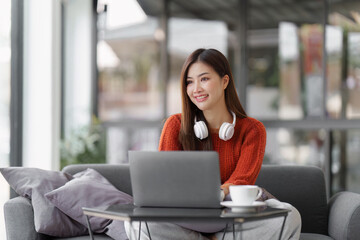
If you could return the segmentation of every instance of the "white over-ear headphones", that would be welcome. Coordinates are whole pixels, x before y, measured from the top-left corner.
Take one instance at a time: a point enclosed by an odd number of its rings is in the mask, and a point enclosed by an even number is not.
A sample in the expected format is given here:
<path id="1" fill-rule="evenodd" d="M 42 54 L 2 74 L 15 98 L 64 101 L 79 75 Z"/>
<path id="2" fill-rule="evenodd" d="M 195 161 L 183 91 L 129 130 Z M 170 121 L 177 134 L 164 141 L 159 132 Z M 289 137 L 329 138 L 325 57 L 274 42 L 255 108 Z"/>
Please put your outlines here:
<path id="1" fill-rule="evenodd" d="M 236 117 L 235 113 L 231 112 L 233 117 L 233 123 L 231 124 L 227 122 L 224 122 L 221 126 L 219 130 L 219 138 L 225 141 L 231 139 L 234 133 L 234 129 L 236 121 Z M 201 140 L 207 137 L 208 137 L 208 130 L 206 125 L 204 121 L 197 121 L 196 116 L 195 117 L 194 131 L 196 136 L 196 137 L 200 139 Z"/>

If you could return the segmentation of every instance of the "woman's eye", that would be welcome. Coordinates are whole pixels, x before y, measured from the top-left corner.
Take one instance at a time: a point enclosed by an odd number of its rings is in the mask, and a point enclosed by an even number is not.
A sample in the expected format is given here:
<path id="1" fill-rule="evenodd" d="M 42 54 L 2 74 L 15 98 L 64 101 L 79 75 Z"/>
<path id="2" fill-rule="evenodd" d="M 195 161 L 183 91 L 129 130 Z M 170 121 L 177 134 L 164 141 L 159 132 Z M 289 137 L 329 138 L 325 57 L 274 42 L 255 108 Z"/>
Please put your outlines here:
<path id="1" fill-rule="evenodd" d="M 210 79 L 208 77 L 204 77 L 200 79 L 202 80 L 200 81 L 206 81 Z"/>
<path id="2" fill-rule="evenodd" d="M 188 85 L 192 83 L 192 80 L 187 80 L 186 83 L 186 85 Z"/>

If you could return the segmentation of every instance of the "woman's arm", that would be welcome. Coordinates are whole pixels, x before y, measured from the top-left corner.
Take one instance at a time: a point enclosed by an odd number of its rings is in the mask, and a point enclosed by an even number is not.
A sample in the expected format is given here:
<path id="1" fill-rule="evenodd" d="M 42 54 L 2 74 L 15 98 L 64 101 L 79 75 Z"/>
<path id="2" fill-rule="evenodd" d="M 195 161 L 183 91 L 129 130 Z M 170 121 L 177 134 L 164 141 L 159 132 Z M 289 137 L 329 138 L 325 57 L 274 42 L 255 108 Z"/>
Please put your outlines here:
<path id="1" fill-rule="evenodd" d="M 261 122 L 257 121 L 250 126 L 249 127 L 245 134 L 243 142 L 240 149 L 241 153 L 235 169 L 227 181 L 223 185 L 224 188 L 228 189 L 229 185 L 251 185 L 255 184 L 255 182 L 261 168 L 262 163 L 265 151 L 266 139 L 266 132 L 265 128 Z"/>
<path id="2" fill-rule="evenodd" d="M 182 146 L 179 142 L 179 135 L 181 124 L 181 116 L 180 114 L 176 114 L 169 117 L 166 121 L 163 127 L 159 143 L 159 147 L 158 150 L 161 151 L 173 151 L 182 150 Z"/>

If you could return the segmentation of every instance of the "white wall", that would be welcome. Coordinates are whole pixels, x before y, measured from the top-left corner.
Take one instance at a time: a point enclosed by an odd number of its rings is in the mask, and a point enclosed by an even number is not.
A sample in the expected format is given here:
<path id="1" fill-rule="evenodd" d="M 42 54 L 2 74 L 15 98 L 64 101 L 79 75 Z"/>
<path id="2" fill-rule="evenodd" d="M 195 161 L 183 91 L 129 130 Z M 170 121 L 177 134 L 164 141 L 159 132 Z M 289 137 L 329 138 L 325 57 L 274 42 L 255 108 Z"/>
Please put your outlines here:
<path id="1" fill-rule="evenodd" d="M 24 4 L 24 96 L 23 109 L 24 113 L 23 130 L 23 166 L 28 167 L 37 167 L 45 169 L 58 169 L 59 164 L 58 143 L 59 136 L 60 96 L 60 29 L 60 1 L 36 0 L 25 0 Z"/>

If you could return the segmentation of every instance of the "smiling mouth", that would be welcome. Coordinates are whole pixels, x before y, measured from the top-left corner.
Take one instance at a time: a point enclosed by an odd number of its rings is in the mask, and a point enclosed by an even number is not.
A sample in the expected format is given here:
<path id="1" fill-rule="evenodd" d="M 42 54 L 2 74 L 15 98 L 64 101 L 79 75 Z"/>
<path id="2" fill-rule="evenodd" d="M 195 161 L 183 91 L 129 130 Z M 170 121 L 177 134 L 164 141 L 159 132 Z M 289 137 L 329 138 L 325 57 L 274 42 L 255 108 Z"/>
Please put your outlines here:
<path id="1" fill-rule="evenodd" d="M 203 95 L 195 97 L 195 99 L 197 102 L 201 102 L 205 101 L 208 97 L 208 95 Z"/>

